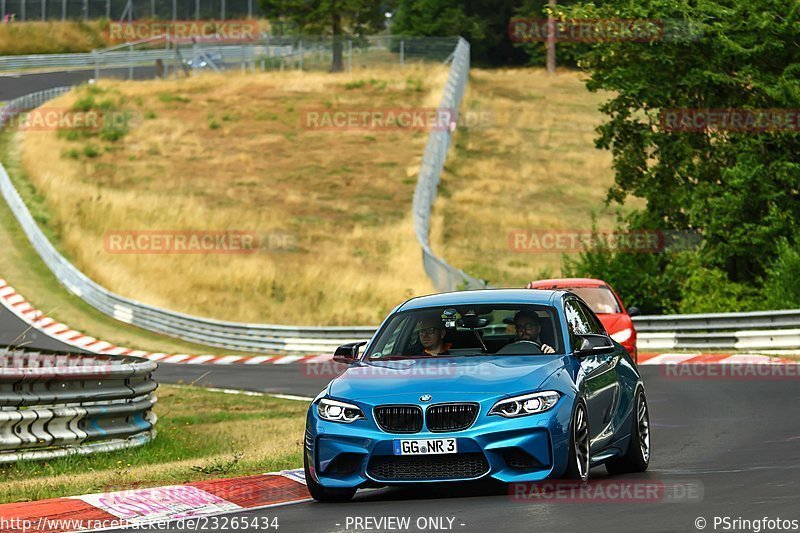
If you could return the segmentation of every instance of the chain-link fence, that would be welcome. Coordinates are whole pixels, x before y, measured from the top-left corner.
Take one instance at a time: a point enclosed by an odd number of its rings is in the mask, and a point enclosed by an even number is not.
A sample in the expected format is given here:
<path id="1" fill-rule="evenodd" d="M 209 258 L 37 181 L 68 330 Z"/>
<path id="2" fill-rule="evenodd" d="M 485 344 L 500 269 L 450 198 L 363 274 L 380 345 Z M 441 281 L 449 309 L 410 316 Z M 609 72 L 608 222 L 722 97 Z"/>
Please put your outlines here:
<path id="1" fill-rule="evenodd" d="M 443 259 L 435 255 L 431 249 L 429 240 L 431 212 L 437 193 L 439 183 L 454 129 L 449 129 L 435 129 L 431 131 L 423 158 L 413 203 L 413 211 L 415 231 L 422 250 L 424 268 L 437 290 L 446 291 L 485 288 L 487 284 L 450 265 Z M 452 55 L 452 61 L 450 71 L 439 108 L 440 112 L 451 113 L 451 124 L 456 125 L 461 100 L 464 95 L 469 75 L 470 61 L 470 46 L 466 40 L 460 39 L 456 48 Z"/>
<path id="2" fill-rule="evenodd" d="M 299 36 L 287 37 L 263 37 L 255 42 L 238 43 L 228 42 L 176 42 L 160 39 L 94 51 L 89 62 L 95 68 L 95 79 L 110 78 L 139 79 L 188 76 L 193 71 L 250 71 L 285 70 L 328 71 L 335 70 L 348 71 L 377 67 L 404 66 L 422 62 L 441 63 L 451 57 L 459 38 L 423 38 L 392 36 L 374 36 L 359 39 Z M 31 60 L 27 66 L 33 69 L 35 61 Z"/>
<path id="3" fill-rule="evenodd" d="M 91 0 L 0 0 L 0 18 L 6 21 L 83 20 L 105 18 L 116 20 L 158 19 L 163 20 L 202 20 L 209 19 L 226 20 L 263 17 L 258 0 Z"/>

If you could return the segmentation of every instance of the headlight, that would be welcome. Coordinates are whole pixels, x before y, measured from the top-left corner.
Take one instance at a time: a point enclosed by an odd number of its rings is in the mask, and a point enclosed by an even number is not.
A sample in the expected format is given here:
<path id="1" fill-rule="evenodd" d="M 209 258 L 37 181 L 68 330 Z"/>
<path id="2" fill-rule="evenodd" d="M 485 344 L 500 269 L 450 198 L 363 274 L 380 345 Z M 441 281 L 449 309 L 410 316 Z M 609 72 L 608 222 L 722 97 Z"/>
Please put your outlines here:
<path id="1" fill-rule="evenodd" d="M 560 393 L 553 391 L 546 391 L 518 396 L 502 400 L 497 402 L 488 413 L 490 415 L 499 415 L 508 418 L 512 418 L 530 415 L 544 412 L 552 408 L 558 401 L 560 397 Z"/>
<path id="2" fill-rule="evenodd" d="M 358 406 L 351 404 L 330 399 L 321 399 L 317 407 L 319 416 L 325 420 L 337 422 L 351 423 L 357 420 L 366 418 Z"/>
<path id="3" fill-rule="evenodd" d="M 632 336 L 632 331 L 629 327 L 624 329 L 609 336 L 618 343 L 622 343 L 626 341 Z"/>

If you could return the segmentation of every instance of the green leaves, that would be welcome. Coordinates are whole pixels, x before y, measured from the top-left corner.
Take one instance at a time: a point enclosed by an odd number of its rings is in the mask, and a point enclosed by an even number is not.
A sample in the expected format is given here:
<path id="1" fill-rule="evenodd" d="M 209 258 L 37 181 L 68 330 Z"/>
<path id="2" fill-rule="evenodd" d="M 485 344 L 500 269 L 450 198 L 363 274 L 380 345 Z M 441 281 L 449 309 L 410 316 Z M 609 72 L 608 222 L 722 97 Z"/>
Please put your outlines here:
<path id="1" fill-rule="evenodd" d="M 800 223 L 800 134 L 797 127 L 773 131 L 735 131 L 719 127 L 698 131 L 665 131 L 659 116 L 665 109 L 800 109 L 800 60 L 798 3 L 790 0 L 737 0 L 677 2 L 662 0 L 647 0 L 623 5 L 577 5 L 561 9 L 561 17 L 590 18 L 644 18 L 686 22 L 700 34 L 692 37 L 665 39 L 652 42 L 606 42 L 595 45 L 581 60 L 592 76 L 586 86 L 593 90 L 604 90 L 616 95 L 601 109 L 609 118 L 599 129 L 598 146 L 611 149 L 614 158 L 615 182 L 609 193 L 609 200 L 622 202 L 628 194 L 647 199 L 648 207 L 638 220 L 663 229 L 700 229 L 704 235 L 704 246 L 694 253 L 695 269 L 680 295 L 674 294 L 659 306 L 701 309 L 695 298 L 711 281 L 725 288 L 717 304 L 730 307 L 738 300 L 758 307 L 749 290 L 760 287 L 772 262 L 781 253 L 780 236 L 787 239 L 785 247 L 797 242 Z M 660 258 L 661 271 L 629 271 L 641 283 L 653 276 L 666 282 L 676 257 Z"/>

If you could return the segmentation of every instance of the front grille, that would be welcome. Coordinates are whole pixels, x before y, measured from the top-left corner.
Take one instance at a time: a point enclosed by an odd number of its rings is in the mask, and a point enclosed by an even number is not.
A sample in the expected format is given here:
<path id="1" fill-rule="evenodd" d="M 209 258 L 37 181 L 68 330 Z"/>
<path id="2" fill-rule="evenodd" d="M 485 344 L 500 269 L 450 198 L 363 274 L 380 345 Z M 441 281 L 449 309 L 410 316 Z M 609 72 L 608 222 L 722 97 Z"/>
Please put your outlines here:
<path id="1" fill-rule="evenodd" d="M 376 420 L 379 426 L 385 431 L 395 433 L 414 433 L 418 432 L 422 429 L 423 421 L 422 411 L 420 407 L 412 405 L 395 405 L 393 406 L 382 406 L 376 407 L 374 411 Z"/>
<path id="2" fill-rule="evenodd" d="M 489 470 L 489 465 L 483 453 L 463 453 L 459 454 L 430 455 L 426 456 L 373 456 L 368 466 L 368 472 L 371 477 L 377 480 L 441 480 L 470 479 L 482 476 Z"/>
<path id="3" fill-rule="evenodd" d="M 435 432 L 442 432 L 463 430 L 471 426 L 477 416 L 479 408 L 477 404 L 471 403 L 452 403 L 450 404 L 443 404 L 433 405 L 428 408 L 426 412 L 426 421 L 428 430 Z"/>

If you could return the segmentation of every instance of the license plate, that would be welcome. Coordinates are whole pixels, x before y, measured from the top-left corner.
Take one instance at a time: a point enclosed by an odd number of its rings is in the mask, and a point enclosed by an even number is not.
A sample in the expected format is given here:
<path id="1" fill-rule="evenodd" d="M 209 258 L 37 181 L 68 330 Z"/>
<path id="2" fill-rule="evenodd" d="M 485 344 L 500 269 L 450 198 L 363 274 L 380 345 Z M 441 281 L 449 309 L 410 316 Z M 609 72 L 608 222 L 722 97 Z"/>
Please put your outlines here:
<path id="1" fill-rule="evenodd" d="M 398 439 L 393 441 L 395 455 L 416 455 L 439 454 L 446 454 L 457 453 L 457 444 L 455 438 L 448 438 L 444 439 L 406 439 L 400 440 Z"/>

